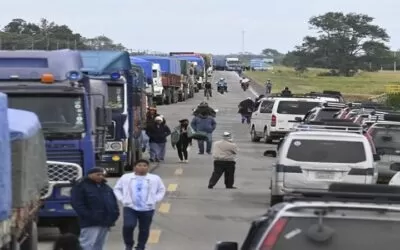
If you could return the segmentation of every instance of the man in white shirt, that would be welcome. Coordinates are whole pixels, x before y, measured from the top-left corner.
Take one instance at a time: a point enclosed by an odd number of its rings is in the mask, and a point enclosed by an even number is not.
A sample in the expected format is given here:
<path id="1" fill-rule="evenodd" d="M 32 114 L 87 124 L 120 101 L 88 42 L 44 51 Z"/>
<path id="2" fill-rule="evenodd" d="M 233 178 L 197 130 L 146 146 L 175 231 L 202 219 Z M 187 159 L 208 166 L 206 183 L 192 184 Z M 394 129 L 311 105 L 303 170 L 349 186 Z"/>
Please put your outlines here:
<path id="1" fill-rule="evenodd" d="M 123 237 L 126 250 L 133 250 L 134 244 L 133 233 L 139 221 L 139 228 L 138 241 L 136 247 L 137 250 L 144 250 L 149 236 L 152 219 L 154 215 L 156 204 L 164 198 L 166 191 L 164 184 L 159 176 L 149 173 L 149 162 L 143 159 L 136 162 L 133 173 L 125 174 L 118 180 L 114 188 L 115 197 L 123 204 Z"/>

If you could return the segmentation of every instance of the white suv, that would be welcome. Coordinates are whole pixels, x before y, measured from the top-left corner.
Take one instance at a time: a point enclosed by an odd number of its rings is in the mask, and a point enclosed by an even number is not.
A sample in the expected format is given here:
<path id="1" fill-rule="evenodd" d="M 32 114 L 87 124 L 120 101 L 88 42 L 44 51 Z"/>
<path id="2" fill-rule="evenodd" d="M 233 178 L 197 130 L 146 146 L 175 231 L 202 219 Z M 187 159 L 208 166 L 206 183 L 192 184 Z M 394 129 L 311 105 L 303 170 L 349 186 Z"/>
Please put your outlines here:
<path id="1" fill-rule="evenodd" d="M 260 101 L 259 105 L 253 113 L 251 119 L 251 140 L 254 142 L 258 142 L 262 137 L 266 143 L 270 143 L 274 140 L 282 138 L 289 132 L 293 131 L 298 124 L 298 121 L 302 121 L 306 113 L 323 102 L 321 99 L 317 98 L 271 97 L 273 98 L 265 98 Z"/>
<path id="2" fill-rule="evenodd" d="M 292 192 L 321 191 L 327 191 L 331 182 L 361 183 L 359 184 L 376 184 L 378 173 L 374 161 L 374 156 L 372 152 L 371 146 L 367 138 L 360 134 L 342 132 L 322 131 L 300 131 L 288 134 L 280 147 L 277 161 L 272 170 L 271 191 L 271 205 L 281 202 L 284 195 Z M 266 151 L 265 156 L 277 157 L 276 151 Z"/>

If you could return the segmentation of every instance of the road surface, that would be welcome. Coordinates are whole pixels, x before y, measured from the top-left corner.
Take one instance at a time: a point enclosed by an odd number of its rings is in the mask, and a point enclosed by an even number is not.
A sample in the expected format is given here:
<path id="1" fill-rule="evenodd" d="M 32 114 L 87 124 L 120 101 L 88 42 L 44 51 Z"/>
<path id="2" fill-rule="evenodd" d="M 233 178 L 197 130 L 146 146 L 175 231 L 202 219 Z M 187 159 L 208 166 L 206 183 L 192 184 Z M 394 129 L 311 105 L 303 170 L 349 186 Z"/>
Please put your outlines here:
<path id="1" fill-rule="evenodd" d="M 215 72 L 212 83 L 221 77 L 227 79 L 229 86 L 229 93 L 221 95 L 214 90 L 212 98 L 208 101 L 211 106 L 219 110 L 217 117 L 217 128 L 214 134 L 214 140 L 220 139 L 223 132 L 228 131 L 232 133 L 239 148 L 239 155 L 237 163 L 235 185 L 239 188 L 235 190 L 228 190 L 224 188 L 223 178 L 212 191 L 207 188 L 208 180 L 212 171 L 212 157 L 208 155 L 197 155 L 197 145 L 195 141 L 191 150 L 188 164 L 179 163 L 177 155 L 168 142 L 166 162 L 161 165 L 153 172 L 161 176 L 168 190 L 168 194 L 157 209 L 157 213 L 154 219 L 148 246 L 148 250 L 186 250 L 190 249 L 203 250 L 211 250 L 217 241 L 221 240 L 242 242 L 249 228 L 250 222 L 265 212 L 269 201 L 270 168 L 273 160 L 262 156 L 263 151 L 272 146 L 262 143 L 251 143 L 248 126 L 240 123 L 240 117 L 237 113 L 237 106 L 240 101 L 248 97 L 254 98 L 254 89 L 243 92 L 240 86 L 238 74 L 231 72 Z M 171 129 L 178 124 L 178 120 L 185 118 L 192 118 L 190 110 L 204 100 L 203 92 L 197 94 L 194 98 L 182 103 L 159 107 L 159 113 L 164 115 Z M 110 233 L 106 249 L 124 249 L 121 233 L 122 220 L 120 219 Z M 53 240 L 56 231 L 41 230 L 42 240 Z M 39 249 L 44 250 L 51 249 L 52 241 L 45 241 L 40 243 Z M 109 179 L 110 186 L 114 184 L 117 179 Z"/>

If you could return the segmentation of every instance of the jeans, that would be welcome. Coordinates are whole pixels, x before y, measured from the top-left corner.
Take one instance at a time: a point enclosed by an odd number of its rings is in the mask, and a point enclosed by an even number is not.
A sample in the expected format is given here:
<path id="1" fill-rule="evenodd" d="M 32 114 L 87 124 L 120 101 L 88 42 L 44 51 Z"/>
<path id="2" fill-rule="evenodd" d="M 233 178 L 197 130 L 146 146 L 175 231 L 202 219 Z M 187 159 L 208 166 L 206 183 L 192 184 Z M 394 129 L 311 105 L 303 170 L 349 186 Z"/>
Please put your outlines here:
<path id="1" fill-rule="evenodd" d="M 204 143 L 206 143 L 206 152 L 210 154 L 211 153 L 212 145 L 212 133 L 208 133 L 207 135 L 208 139 L 206 140 L 198 140 L 199 153 L 202 154 L 204 154 Z"/>
<path id="2" fill-rule="evenodd" d="M 246 120 L 247 124 L 249 124 L 251 123 L 251 113 L 250 115 L 248 114 L 244 114 L 240 115 L 242 116 L 241 120 L 243 124 Z"/>
<path id="3" fill-rule="evenodd" d="M 106 241 L 108 236 L 109 228 L 105 227 L 96 227 L 98 226 L 94 227 L 81 228 L 81 231 L 79 239 L 82 249 L 83 250 L 103 250 Z"/>
<path id="4" fill-rule="evenodd" d="M 150 145 L 150 159 L 155 160 L 164 160 L 166 151 L 166 143 L 157 143 L 151 142 Z"/>
<path id="5" fill-rule="evenodd" d="M 126 250 L 132 250 L 134 246 L 133 234 L 138 222 L 139 222 L 139 226 L 138 243 L 136 247 L 137 250 L 144 250 L 149 237 L 152 220 L 154 214 L 154 210 L 148 211 L 137 211 L 127 207 L 123 207 L 123 238 L 125 244 Z"/>

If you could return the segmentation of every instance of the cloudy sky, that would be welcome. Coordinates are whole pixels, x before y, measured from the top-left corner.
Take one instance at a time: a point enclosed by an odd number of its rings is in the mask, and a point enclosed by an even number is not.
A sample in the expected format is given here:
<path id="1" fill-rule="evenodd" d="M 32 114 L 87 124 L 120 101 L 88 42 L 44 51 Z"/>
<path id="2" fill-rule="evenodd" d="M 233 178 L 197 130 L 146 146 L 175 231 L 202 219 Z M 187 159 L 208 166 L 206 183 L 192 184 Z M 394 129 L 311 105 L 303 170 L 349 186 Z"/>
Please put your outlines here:
<path id="1" fill-rule="evenodd" d="M 76 31 L 87 37 L 91 37 L 103 34 L 131 49 L 144 49 L 168 52 L 173 51 L 193 51 L 217 53 L 228 53 L 242 51 L 242 30 L 245 30 L 245 50 L 256 53 L 260 52 L 264 48 L 275 48 L 282 52 L 290 50 L 301 41 L 304 36 L 310 33 L 307 21 L 309 17 L 331 11 L 357 12 L 364 13 L 376 18 L 374 22 L 385 28 L 391 37 L 389 46 L 396 50 L 400 48 L 400 27 L 399 23 L 400 1 L 390 0 L 301 0 L 189 0 L 37 0 L 15 0 L 1 2 L 0 26 L 4 26 L 13 18 L 22 18 L 28 21 L 37 21 L 44 17 L 59 24 L 66 24 Z"/>

